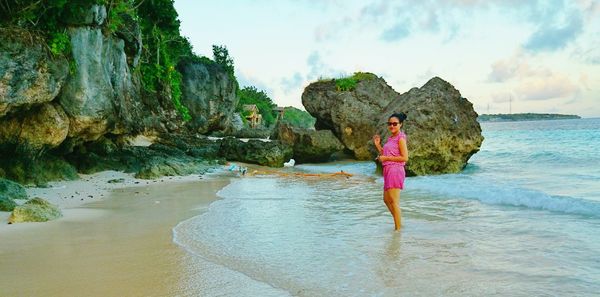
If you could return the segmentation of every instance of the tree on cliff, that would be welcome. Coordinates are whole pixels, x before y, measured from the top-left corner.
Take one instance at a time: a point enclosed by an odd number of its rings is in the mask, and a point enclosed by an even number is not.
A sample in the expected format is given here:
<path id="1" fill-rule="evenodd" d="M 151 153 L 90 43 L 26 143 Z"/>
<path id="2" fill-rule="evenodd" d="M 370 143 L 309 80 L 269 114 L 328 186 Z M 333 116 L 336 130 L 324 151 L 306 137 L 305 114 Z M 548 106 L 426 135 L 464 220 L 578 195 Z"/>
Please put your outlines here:
<path id="1" fill-rule="evenodd" d="M 314 124 L 315 126 L 316 119 L 307 112 L 291 106 L 289 106 L 284 108 L 284 114 L 282 120 L 283 122 L 295 127 L 305 128 L 310 129 L 314 129 Z"/>
<path id="2" fill-rule="evenodd" d="M 214 45 L 212 46 L 213 52 L 213 57 L 215 62 L 223 66 L 224 68 L 230 76 L 231 77 L 235 76 L 234 75 L 234 63 L 233 59 L 229 54 L 228 50 L 225 45 L 218 46 L 220 45 Z"/>
<path id="3" fill-rule="evenodd" d="M 186 38 L 180 35 L 180 22 L 172 0 L 141 0 L 137 5 L 137 11 L 140 21 L 142 32 L 144 49 L 142 55 L 141 65 L 142 79 L 146 90 L 155 93 L 170 91 L 171 99 L 177 110 L 181 113 L 184 120 L 191 120 L 188 108 L 181 103 L 181 75 L 175 68 L 179 61 L 185 58 L 194 56 L 190 43 Z"/>
<path id="4" fill-rule="evenodd" d="M 106 20 L 100 24 L 105 35 L 119 35 L 121 30 L 131 30 L 127 26 L 132 24 L 129 20 L 139 24 L 141 30 L 143 48 L 139 68 L 145 90 L 157 96 L 170 98 L 176 108 L 185 120 L 190 119 L 189 110 L 181 104 L 181 75 L 175 68 L 178 62 L 185 58 L 194 57 L 190 43 L 186 38 L 180 35 L 180 22 L 172 0 L 58 0 L 36 1 L 0 0 L 0 29 L 10 28 L 25 35 L 44 37 L 49 50 L 55 55 L 63 55 L 72 62 L 70 39 L 67 30 L 70 24 L 77 24 L 86 22 L 83 18 L 93 5 L 100 5 L 106 7 Z M 75 67 L 74 63 L 70 64 Z"/>

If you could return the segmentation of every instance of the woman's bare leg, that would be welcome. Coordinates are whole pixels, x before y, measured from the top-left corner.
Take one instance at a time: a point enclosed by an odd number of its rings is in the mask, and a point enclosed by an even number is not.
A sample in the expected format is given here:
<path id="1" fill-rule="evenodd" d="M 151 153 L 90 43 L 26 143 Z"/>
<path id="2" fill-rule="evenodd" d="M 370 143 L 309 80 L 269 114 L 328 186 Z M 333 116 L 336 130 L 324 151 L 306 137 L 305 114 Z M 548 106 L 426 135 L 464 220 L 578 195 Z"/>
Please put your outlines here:
<path id="1" fill-rule="evenodd" d="M 384 191 L 384 201 L 389 210 L 393 217 L 395 226 L 395 230 L 399 230 L 400 226 L 400 209 L 398 205 L 399 197 L 399 189 L 390 189 L 386 191 Z"/>
<path id="2" fill-rule="evenodd" d="M 383 199 L 386 206 L 392 215 L 393 213 L 393 211 L 391 203 L 392 203 L 392 200 L 389 194 L 389 192 L 387 189 L 384 193 Z"/>
<path id="3" fill-rule="evenodd" d="M 399 230 L 401 226 L 401 210 L 399 205 L 400 199 L 400 189 L 389 189 L 388 191 L 388 195 L 392 201 L 391 204 L 393 219 L 394 217 L 395 230 Z"/>

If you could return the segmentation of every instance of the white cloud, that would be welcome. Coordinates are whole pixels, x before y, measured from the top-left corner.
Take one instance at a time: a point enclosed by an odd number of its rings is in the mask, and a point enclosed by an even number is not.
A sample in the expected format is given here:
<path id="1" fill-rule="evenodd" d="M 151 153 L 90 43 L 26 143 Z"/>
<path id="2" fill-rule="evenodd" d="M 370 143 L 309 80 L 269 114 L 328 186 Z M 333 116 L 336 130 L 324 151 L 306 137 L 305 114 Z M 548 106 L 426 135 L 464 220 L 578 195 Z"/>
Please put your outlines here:
<path id="1" fill-rule="evenodd" d="M 580 89 L 567 77 L 563 75 L 553 74 L 551 76 L 545 77 L 536 77 L 525 80 L 519 83 L 519 85 L 516 90 L 516 93 L 520 95 L 523 100 L 544 100 L 560 98 L 569 98 L 574 96 Z"/>
<path id="2" fill-rule="evenodd" d="M 536 75 L 547 75 L 549 70 L 539 69 L 534 69 L 529 64 L 528 60 L 532 57 L 521 50 L 517 50 L 512 56 L 507 59 L 497 61 L 492 64 L 492 69 L 488 76 L 488 81 L 501 83 L 506 82 L 514 78 L 521 78 Z"/>

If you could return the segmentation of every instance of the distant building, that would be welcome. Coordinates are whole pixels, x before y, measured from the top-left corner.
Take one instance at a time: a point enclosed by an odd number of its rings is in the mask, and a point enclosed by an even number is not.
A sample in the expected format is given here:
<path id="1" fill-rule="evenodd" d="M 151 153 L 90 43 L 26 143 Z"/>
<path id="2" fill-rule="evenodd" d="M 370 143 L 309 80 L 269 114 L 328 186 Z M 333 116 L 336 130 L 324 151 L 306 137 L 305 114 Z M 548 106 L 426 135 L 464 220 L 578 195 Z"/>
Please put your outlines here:
<path id="1" fill-rule="evenodd" d="M 259 111 L 258 107 L 254 104 L 252 104 L 242 105 L 243 113 L 251 128 L 255 128 L 261 124 L 262 122 L 262 116 Z"/>

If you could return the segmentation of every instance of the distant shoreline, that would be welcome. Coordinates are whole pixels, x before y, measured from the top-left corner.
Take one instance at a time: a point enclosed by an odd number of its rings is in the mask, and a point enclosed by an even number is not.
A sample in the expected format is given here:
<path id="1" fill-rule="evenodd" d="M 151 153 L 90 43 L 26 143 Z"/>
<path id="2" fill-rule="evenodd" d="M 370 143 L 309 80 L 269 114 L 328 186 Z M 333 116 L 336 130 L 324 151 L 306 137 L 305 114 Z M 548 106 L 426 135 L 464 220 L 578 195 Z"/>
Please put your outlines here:
<path id="1" fill-rule="evenodd" d="M 483 114 L 478 116 L 478 121 L 483 122 L 490 122 L 513 121 L 521 121 L 544 120 L 553 120 L 576 119 L 581 119 L 581 117 L 577 115 L 551 114 L 539 113 L 519 113 L 515 114 Z"/>

